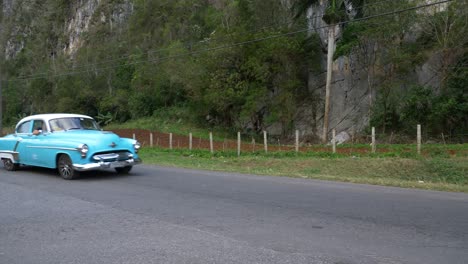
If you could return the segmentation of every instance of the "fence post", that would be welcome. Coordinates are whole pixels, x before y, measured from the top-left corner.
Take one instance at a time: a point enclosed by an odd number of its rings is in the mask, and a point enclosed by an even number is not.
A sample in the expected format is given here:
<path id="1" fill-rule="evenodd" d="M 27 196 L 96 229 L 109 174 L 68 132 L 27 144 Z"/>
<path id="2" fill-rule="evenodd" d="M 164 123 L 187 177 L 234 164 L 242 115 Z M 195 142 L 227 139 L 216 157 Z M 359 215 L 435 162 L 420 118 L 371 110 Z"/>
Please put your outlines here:
<path id="1" fill-rule="evenodd" d="M 136 138 L 135 133 L 134 132 L 132 136 L 134 141 Z"/>
<path id="2" fill-rule="evenodd" d="M 169 133 L 169 147 L 172 151 L 173 147 L 173 141 L 172 143 L 173 140 L 172 133 Z"/>
<path id="3" fill-rule="evenodd" d="M 153 147 L 153 133 L 150 133 L 150 146 Z"/>
<path id="4" fill-rule="evenodd" d="M 299 130 L 296 130 L 295 137 L 295 149 L 296 153 L 299 152 Z"/>
<path id="5" fill-rule="evenodd" d="M 210 151 L 213 155 L 214 152 L 213 143 L 213 137 L 212 132 L 209 133 L 210 147 Z"/>
<path id="6" fill-rule="evenodd" d="M 237 147 L 237 155 L 240 156 L 241 148 L 241 134 L 239 131 L 237 134 L 238 138 Z"/>
<path id="7" fill-rule="evenodd" d="M 419 123 L 417 126 L 417 153 L 420 154 L 421 154 L 421 126 Z"/>
<path id="8" fill-rule="evenodd" d="M 267 132 L 265 131 L 263 131 L 264 141 L 264 147 L 265 153 L 268 153 L 267 138 Z"/>
<path id="9" fill-rule="evenodd" d="M 252 152 L 255 152 L 255 140 L 252 136 Z"/>
<path id="10" fill-rule="evenodd" d="M 333 153 L 336 153 L 336 131 L 334 128 L 332 131 L 332 147 Z"/>
<path id="11" fill-rule="evenodd" d="M 375 153 L 376 151 L 376 146 L 375 131 L 375 127 L 372 127 L 372 153 Z"/>
<path id="12" fill-rule="evenodd" d="M 192 148 L 192 134 L 190 131 L 189 136 L 189 149 L 191 152 Z"/>

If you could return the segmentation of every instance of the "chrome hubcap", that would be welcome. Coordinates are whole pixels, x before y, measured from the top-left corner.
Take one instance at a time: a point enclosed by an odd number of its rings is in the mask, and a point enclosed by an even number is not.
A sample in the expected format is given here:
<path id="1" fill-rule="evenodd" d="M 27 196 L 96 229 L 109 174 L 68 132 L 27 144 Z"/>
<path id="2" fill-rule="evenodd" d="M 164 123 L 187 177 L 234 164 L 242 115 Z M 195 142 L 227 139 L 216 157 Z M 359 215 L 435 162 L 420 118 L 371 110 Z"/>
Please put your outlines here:
<path id="1" fill-rule="evenodd" d="M 63 161 L 60 165 L 60 173 L 61 175 L 66 177 L 71 175 L 72 171 L 71 166 L 68 164 L 64 162 Z"/>
<path id="2" fill-rule="evenodd" d="M 13 162 L 12 164 L 11 160 L 7 159 L 5 160 L 4 161 L 4 167 L 8 170 L 10 170 L 13 166 Z"/>

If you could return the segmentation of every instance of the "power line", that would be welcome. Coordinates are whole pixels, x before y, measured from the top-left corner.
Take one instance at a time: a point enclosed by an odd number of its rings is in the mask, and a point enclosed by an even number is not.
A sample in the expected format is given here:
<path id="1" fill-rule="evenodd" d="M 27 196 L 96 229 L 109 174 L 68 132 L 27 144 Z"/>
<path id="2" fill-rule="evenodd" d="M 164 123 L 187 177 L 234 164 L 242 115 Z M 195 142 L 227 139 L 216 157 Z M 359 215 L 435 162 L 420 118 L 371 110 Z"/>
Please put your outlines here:
<path id="1" fill-rule="evenodd" d="M 111 59 L 94 63 L 85 64 L 80 66 L 72 66 L 72 68 L 76 69 L 94 67 L 100 65 L 107 64 L 112 62 L 116 62 L 127 59 L 135 54 L 127 54 L 129 55 L 120 56 L 119 58 Z M 273 25 L 267 26 L 252 30 L 249 30 L 245 32 L 241 32 L 242 34 L 249 33 L 254 33 L 262 31 L 266 29 L 272 28 L 279 27 L 287 25 L 291 25 L 295 23 L 295 21 L 287 21 L 289 22 Z M 385 0 L 381 1 L 365 4 L 353 8 L 357 10 L 367 7 L 389 2 L 393 1 L 395 0 Z M 51 72 L 50 70 L 45 72 L 21 76 L 16 79 L 25 79 L 29 77 L 37 77 L 42 75 L 47 76 Z M 141 54 L 143 56 L 150 56 L 151 54 L 158 53 L 171 49 L 169 48 L 162 48 L 155 50 L 150 50 Z M 194 42 L 186 42 L 184 46 L 190 46 L 191 48 L 205 44 L 207 41 L 205 40 Z M 214 41 L 224 40 L 229 38 L 229 36 L 220 36 L 222 37 L 209 38 L 208 40 L 209 42 Z M 323 13 L 319 15 L 313 16 L 308 18 L 309 20 L 323 17 Z M 314 27 L 315 31 L 320 28 Z"/>
<path id="2" fill-rule="evenodd" d="M 163 61 L 171 59 L 193 55 L 195 55 L 206 52 L 214 51 L 236 47 L 259 42 L 276 38 L 293 35 L 305 32 L 309 30 L 308 28 L 298 30 L 285 33 L 277 34 L 266 37 L 249 40 L 228 45 L 224 45 L 212 48 L 203 49 L 195 51 L 191 51 L 161 58 L 141 60 L 127 63 L 124 65 L 134 65 L 149 62 Z M 337 23 L 336 25 L 343 25 L 354 22 L 358 22 L 379 17 L 391 15 L 428 7 L 441 4 L 450 2 L 455 0 L 442 0 L 444 1 L 435 2 L 399 10 L 382 13 L 365 17 L 359 18 L 349 21 L 345 21 Z M 47 73 L 36 74 L 39 76 L 33 76 L 29 78 L 18 78 L 10 80 L 8 82 L 27 80 L 43 79 L 47 77 L 59 77 L 72 75 L 94 71 L 98 71 L 114 69 L 122 66 L 120 65 L 114 65 L 107 67 L 98 68 L 91 70 L 73 71 L 60 74 L 47 75 Z M 329 26 L 322 26 L 315 29 L 323 29 Z"/>

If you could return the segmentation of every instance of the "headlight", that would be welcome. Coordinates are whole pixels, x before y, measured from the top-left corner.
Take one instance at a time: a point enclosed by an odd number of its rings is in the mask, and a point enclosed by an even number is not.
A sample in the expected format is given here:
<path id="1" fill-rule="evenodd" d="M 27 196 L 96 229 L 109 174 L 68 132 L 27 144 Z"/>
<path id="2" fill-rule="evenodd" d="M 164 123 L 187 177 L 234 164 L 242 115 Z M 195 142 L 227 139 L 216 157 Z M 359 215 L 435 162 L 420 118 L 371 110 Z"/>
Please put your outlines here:
<path id="1" fill-rule="evenodd" d="M 141 144 L 137 141 L 136 140 L 134 144 L 133 144 L 135 152 L 137 153 L 141 147 Z"/>
<path id="2" fill-rule="evenodd" d="M 88 145 L 84 144 L 80 144 L 77 149 L 81 154 L 81 157 L 85 158 L 89 150 Z"/>

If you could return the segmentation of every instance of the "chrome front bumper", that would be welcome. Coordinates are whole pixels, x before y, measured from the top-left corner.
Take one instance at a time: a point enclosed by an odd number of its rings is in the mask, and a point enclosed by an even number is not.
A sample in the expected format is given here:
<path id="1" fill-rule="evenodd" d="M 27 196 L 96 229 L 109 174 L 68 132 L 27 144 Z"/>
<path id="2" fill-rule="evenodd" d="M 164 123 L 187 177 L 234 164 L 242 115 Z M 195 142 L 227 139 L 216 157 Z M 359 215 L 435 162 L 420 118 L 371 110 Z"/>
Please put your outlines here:
<path id="1" fill-rule="evenodd" d="M 127 160 L 119 161 L 100 161 L 95 163 L 81 164 L 73 164 L 73 168 L 77 171 L 87 171 L 103 169 L 115 168 L 122 167 L 133 166 L 141 163 L 141 159 L 136 159 L 132 158 Z"/>

